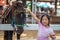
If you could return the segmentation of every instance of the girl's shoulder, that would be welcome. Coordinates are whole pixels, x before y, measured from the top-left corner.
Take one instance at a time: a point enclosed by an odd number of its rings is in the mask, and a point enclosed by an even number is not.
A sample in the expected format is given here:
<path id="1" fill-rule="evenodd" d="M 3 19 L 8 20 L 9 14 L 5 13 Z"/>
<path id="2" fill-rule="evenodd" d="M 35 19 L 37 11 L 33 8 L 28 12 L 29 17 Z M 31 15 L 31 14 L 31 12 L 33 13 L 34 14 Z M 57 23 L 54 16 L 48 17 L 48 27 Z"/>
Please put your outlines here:
<path id="1" fill-rule="evenodd" d="M 49 28 L 53 30 L 53 28 L 51 27 Z"/>
<path id="2" fill-rule="evenodd" d="M 54 30 L 51 26 L 49 29 L 49 33 L 52 35 L 56 34 L 54 32 Z"/>
<path id="3" fill-rule="evenodd" d="M 49 27 L 49 31 L 52 32 L 55 30 L 51 27 Z"/>
<path id="4" fill-rule="evenodd" d="M 37 23 L 39 27 L 43 27 L 42 23 L 39 21 Z"/>
<path id="5" fill-rule="evenodd" d="M 53 30 L 53 28 L 51 27 L 47 28 L 50 30 Z"/>

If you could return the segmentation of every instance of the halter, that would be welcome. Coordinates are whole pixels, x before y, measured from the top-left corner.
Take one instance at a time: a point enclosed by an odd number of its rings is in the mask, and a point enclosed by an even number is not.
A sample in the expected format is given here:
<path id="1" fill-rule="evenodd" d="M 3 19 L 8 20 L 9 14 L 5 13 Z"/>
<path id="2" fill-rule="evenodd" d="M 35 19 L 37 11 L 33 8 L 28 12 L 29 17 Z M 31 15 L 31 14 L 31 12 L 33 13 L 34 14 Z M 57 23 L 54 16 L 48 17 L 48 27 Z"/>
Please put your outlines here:
<path id="1" fill-rule="evenodd" d="M 27 26 L 24 22 L 21 26 L 21 24 L 16 24 L 16 18 L 17 12 L 18 11 L 14 10 L 14 16 L 12 16 L 13 18 L 13 25 L 16 25 L 18 27 L 22 27 Z M 18 19 L 17 18 L 17 20 L 18 20 Z"/>

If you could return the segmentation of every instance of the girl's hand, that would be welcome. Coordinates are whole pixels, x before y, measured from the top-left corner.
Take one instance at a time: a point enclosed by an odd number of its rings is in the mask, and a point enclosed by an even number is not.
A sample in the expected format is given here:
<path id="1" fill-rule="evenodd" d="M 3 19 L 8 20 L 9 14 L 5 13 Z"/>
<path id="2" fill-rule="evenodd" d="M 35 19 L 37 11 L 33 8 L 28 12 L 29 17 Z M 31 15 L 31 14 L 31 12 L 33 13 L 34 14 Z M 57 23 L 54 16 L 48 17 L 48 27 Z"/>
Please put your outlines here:
<path id="1" fill-rule="evenodd" d="M 49 36 L 53 39 L 51 40 L 54 40 L 56 39 L 55 35 L 51 35 Z"/>
<path id="2" fill-rule="evenodd" d="M 23 8 L 27 11 L 25 12 L 31 12 L 28 8 Z"/>
<path id="3" fill-rule="evenodd" d="M 28 9 L 27 8 L 23 8 L 27 11 L 25 12 L 29 12 L 32 17 L 36 20 L 36 22 L 40 21 L 41 20 L 37 18 L 35 14 Z"/>

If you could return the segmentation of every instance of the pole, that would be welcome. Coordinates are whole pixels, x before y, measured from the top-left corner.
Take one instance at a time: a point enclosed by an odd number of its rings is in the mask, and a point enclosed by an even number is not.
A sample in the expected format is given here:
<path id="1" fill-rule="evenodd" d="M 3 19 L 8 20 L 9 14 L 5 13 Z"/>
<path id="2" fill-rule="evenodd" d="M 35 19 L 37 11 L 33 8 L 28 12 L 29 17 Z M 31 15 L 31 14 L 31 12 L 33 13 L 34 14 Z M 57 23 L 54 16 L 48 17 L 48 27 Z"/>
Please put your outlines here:
<path id="1" fill-rule="evenodd" d="M 34 0 L 32 0 L 32 11 L 34 14 Z M 34 22 L 33 17 L 32 19 L 32 25 Z"/>
<path id="2" fill-rule="evenodd" d="M 55 0 L 55 16 L 57 13 L 57 0 Z"/>
<path id="3" fill-rule="evenodd" d="M 35 9 L 35 12 L 34 12 L 36 16 L 37 9 L 36 5 L 34 5 Z M 35 0 L 35 3 L 37 3 L 37 0 Z M 35 20 L 34 23 L 36 23 Z"/>

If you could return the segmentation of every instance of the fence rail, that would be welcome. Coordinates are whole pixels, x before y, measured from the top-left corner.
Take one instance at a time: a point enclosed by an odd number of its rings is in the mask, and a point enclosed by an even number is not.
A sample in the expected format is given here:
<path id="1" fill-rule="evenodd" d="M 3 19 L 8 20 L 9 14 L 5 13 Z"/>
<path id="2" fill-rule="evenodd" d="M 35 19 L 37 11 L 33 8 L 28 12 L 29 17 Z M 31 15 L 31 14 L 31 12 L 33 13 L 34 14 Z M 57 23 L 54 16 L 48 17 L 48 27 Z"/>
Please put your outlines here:
<path id="1" fill-rule="evenodd" d="M 3 30 L 1 31 L 5 30 L 4 31 L 7 30 L 9 31 L 10 29 L 12 32 L 13 28 L 11 25 L 12 24 L 0 24 L 0 30 Z M 27 24 L 28 26 L 29 27 L 25 26 L 24 25 L 24 30 L 38 30 L 38 24 Z M 60 30 L 60 24 L 51 24 L 50 27 L 51 27 L 55 30 Z"/>

